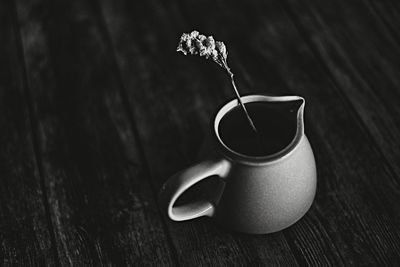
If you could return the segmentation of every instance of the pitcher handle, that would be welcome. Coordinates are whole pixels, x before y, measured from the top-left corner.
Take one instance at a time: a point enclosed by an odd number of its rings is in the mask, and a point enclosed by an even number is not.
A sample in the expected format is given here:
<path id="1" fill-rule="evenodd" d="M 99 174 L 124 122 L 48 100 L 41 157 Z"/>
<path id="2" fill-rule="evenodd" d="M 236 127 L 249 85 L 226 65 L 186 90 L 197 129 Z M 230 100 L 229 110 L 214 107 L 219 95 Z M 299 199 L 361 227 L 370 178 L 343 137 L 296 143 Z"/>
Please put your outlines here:
<path id="1" fill-rule="evenodd" d="M 209 200 L 202 200 L 178 206 L 174 206 L 177 199 L 188 189 L 202 180 L 214 175 L 216 175 L 222 178 L 225 177 L 229 170 L 230 164 L 226 159 L 220 158 L 209 158 L 191 166 L 177 173 L 168 179 L 161 189 L 159 195 L 160 204 L 163 210 L 167 210 L 168 217 L 175 221 L 181 221 L 188 220 L 203 216 L 207 216 L 212 217 L 215 210 L 214 204 Z"/>

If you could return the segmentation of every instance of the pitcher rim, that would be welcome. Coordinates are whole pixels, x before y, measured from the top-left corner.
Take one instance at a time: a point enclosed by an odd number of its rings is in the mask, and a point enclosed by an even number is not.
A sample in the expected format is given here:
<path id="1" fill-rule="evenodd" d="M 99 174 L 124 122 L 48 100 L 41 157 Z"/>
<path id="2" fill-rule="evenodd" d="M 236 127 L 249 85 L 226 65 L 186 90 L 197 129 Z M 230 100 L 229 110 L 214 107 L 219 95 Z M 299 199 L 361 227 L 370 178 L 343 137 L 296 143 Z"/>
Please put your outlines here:
<path id="1" fill-rule="evenodd" d="M 231 100 L 225 104 L 219 109 L 214 117 L 213 124 L 213 129 L 214 135 L 218 142 L 218 147 L 221 153 L 226 157 L 231 160 L 249 165 L 260 165 L 269 164 L 285 158 L 290 155 L 300 142 L 304 133 L 304 112 L 305 100 L 303 97 L 294 95 L 290 96 L 272 96 L 261 94 L 249 94 L 241 97 L 241 99 L 244 104 L 254 102 L 283 102 L 301 100 L 302 102 L 297 111 L 296 122 L 296 132 L 290 143 L 282 149 L 275 153 L 263 156 L 250 156 L 235 151 L 225 144 L 221 138 L 218 130 L 219 124 L 222 118 L 235 107 L 240 104 L 236 98 Z"/>

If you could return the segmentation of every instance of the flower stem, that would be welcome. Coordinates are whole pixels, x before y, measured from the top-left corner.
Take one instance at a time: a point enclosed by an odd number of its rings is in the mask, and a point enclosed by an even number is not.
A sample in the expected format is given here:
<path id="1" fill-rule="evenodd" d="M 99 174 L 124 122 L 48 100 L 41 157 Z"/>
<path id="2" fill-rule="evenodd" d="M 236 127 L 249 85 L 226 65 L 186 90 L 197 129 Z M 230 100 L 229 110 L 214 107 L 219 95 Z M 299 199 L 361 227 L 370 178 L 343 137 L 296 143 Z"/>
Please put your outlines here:
<path id="1" fill-rule="evenodd" d="M 257 134 L 257 130 L 253 121 L 249 115 L 247 110 L 244 104 L 241 99 L 240 95 L 237 89 L 234 79 L 234 75 L 230 70 L 230 69 L 227 65 L 226 61 L 224 60 L 223 59 L 223 64 L 229 75 L 231 79 L 231 83 L 233 87 L 238 100 L 240 105 L 242 108 L 253 131 Z"/>

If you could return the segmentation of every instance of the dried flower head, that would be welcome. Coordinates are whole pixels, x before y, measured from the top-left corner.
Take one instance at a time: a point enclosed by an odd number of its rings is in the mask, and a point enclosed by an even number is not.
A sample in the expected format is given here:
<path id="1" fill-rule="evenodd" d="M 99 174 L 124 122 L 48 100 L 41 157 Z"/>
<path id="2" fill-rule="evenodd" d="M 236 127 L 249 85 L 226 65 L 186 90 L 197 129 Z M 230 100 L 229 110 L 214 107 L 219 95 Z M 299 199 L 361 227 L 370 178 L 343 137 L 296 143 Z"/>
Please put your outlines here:
<path id="1" fill-rule="evenodd" d="M 180 51 L 185 55 L 189 54 L 192 55 L 199 55 L 204 57 L 207 59 L 211 59 L 222 67 L 226 68 L 227 66 L 226 62 L 227 58 L 227 51 L 225 46 L 223 42 L 219 41 L 215 41 L 213 37 L 211 36 L 206 37 L 205 35 L 199 34 L 199 32 L 194 30 L 190 33 L 183 33 L 180 39 L 177 49 L 178 53 Z"/>

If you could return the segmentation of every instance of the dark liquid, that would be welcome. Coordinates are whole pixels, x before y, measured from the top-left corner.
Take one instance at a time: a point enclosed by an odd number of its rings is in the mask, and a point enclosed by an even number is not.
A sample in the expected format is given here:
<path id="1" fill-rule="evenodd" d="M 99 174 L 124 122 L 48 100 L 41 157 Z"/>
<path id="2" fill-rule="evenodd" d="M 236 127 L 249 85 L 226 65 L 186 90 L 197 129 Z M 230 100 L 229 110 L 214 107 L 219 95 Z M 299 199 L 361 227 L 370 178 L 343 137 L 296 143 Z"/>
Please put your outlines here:
<path id="1" fill-rule="evenodd" d="M 297 111 L 301 103 L 298 100 L 293 102 L 285 103 L 254 102 L 245 104 L 249 114 L 253 121 L 257 129 L 257 133 L 252 129 L 241 107 L 237 106 L 227 113 L 220 121 L 218 129 L 220 137 L 224 144 L 234 151 L 249 156 L 266 156 L 278 152 L 288 146 L 295 136 L 297 127 Z"/>

